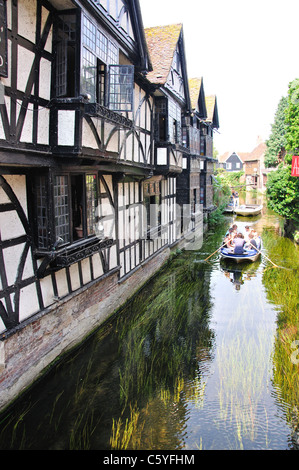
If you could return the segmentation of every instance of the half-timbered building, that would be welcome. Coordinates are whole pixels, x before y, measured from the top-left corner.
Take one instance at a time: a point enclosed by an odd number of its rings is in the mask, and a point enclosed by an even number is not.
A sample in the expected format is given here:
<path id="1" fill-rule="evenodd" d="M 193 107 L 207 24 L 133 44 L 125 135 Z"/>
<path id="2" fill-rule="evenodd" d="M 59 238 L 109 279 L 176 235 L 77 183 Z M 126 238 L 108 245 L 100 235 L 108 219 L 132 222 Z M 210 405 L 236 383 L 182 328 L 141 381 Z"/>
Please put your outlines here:
<path id="1" fill-rule="evenodd" d="M 214 174 L 217 161 L 214 157 L 213 152 L 213 133 L 219 129 L 219 121 L 217 99 L 216 95 L 210 95 L 205 97 L 206 102 L 207 116 L 205 121 L 206 125 L 203 137 L 203 152 L 205 156 L 205 163 L 202 172 L 202 182 L 205 189 L 203 196 L 204 211 L 208 213 L 215 209 L 213 198 Z"/>
<path id="2" fill-rule="evenodd" d="M 184 118 L 185 125 L 184 129 L 185 135 L 185 144 L 190 151 L 190 155 L 184 159 L 183 170 L 177 179 L 177 184 L 178 200 L 181 205 L 185 204 L 190 206 L 191 220 L 191 229 L 194 230 L 202 225 L 203 206 L 204 202 L 202 195 L 204 194 L 204 186 L 201 180 L 201 171 L 204 167 L 205 158 L 204 157 L 203 138 L 202 136 L 206 127 L 205 121 L 207 115 L 203 82 L 202 78 L 194 78 L 188 80 L 190 97 L 191 109 L 189 115 Z"/>
<path id="3" fill-rule="evenodd" d="M 183 204 L 189 203 L 191 211 L 192 229 L 193 231 L 202 225 L 202 217 L 204 213 L 208 214 L 214 209 L 213 200 L 213 181 L 214 165 L 215 161 L 213 157 L 213 135 L 214 129 L 219 127 L 217 101 L 215 96 L 210 97 L 206 97 L 203 82 L 203 78 L 193 78 L 189 80 L 189 85 L 191 105 L 191 113 L 185 119 L 186 126 L 185 129 L 186 139 L 190 152 L 190 156 L 186 161 L 181 175 L 179 175 L 177 183 L 178 189 L 178 196 Z"/>
<path id="4" fill-rule="evenodd" d="M 184 233 L 183 221 L 180 205 L 185 202 L 182 198 L 177 198 L 177 176 L 181 174 L 187 163 L 190 153 L 186 136 L 186 118 L 190 113 L 191 108 L 186 63 L 183 28 L 182 24 L 170 24 L 172 25 L 160 26 L 146 29 L 145 34 L 153 69 L 147 76 L 153 86 L 155 102 L 154 130 L 155 144 L 154 153 L 155 171 L 163 187 L 164 200 L 168 203 L 164 205 L 170 218 L 166 221 L 168 225 L 168 241 L 171 245 L 181 238 Z M 191 222 L 187 216 L 187 225 Z"/>
<path id="5" fill-rule="evenodd" d="M 1 336 L 0 353 L 1 379 L 6 394 L 0 397 L 1 404 L 10 398 L 21 386 L 25 386 L 48 362 L 81 338 L 102 321 L 158 267 L 153 265 L 144 276 L 140 274 L 130 287 L 119 284 L 163 247 L 168 247 L 168 236 L 164 240 L 149 235 L 144 205 L 153 194 L 163 200 L 175 193 L 173 181 L 154 180 L 154 186 L 143 183 L 153 174 L 154 162 L 153 128 L 154 100 L 147 74 L 152 69 L 147 48 L 138 0 L 112 0 L 62 0 L 4 0 L 0 6 L 3 31 L 2 42 L 0 126 L 0 326 Z M 65 312 L 72 312 L 67 326 L 63 325 Z M 32 334 L 36 345 L 34 355 L 29 339 Z M 23 353 L 18 365 L 16 352 L 19 347 Z M 119 302 L 106 300 L 112 292 Z M 164 228 L 168 231 L 166 210 Z"/>
<path id="6" fill-rule="evenodd" d="M 138 0 L 0 0 L 0 316 L 0 409 L 33 381 L 58 356 L 82 340 L 103 322 L 163 264 L 178 241 L 182 240 L 185 230 L 177 202 L 177 178 L 191 162 L 187 128 L 191 111 L 182 25 L 144 30 Z M 192 205 L 201 196 L 196 182 L 196 188 L 190 187 L 188 202 Z M 201 94 L 198 119 L 208 119 Z M 216 124 L 214 119 L 204 124 L 209 130 Z"/>

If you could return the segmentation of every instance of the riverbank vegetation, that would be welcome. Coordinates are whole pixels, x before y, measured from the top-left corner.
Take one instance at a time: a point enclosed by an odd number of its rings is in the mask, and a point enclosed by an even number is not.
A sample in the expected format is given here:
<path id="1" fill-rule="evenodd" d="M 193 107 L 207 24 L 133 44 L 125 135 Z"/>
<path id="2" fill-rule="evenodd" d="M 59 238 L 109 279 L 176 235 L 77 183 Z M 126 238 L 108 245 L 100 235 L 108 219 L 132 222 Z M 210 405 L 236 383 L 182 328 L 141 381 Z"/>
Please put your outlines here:
<path id="1" fill-rule="evenodd" d="M 292 235 L 297 243 L 299 240 L 299 178 L 291 176 L 292 156 L 299 150 L 299 78 L 289 84 L 288 96 L 280 100 L 269 140 L 266 142 L 267 148 L 265 156 L 265 163 L 267 167 L 274 169 L 269 174 L 267 185 L 267 194 L 268 206 L 273 210 L 285 218 L 286 222 L 285 226 L 287 235 Z"/>
<path id="2" fill-rule="evenodd" d="M 222 169 L 217 169 L 216 175 L 216 179 L 214 182 L 214 191 L 213 202 L 216 208 L 209 216 L 208 223 L 210 228 L 216 227 L 225 221 L 225 218 L 223 213 L 226 206 L 228 205 L 232 191 L 232 188 L 236 188 L 238 190 L 242 189 L 242 185 L 240 183 L 240 179 L 244 173 L 244 171 L 229 173 Z"/>

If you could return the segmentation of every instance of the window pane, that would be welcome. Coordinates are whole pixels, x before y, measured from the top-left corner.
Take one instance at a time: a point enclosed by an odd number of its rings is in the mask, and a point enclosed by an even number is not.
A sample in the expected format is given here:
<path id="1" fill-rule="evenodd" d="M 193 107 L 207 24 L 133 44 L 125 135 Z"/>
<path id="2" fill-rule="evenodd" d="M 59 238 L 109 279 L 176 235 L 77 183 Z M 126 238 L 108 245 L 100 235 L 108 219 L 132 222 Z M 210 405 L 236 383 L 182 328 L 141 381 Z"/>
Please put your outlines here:
<path id="1" fill-rule="evenodd" d="M 109 41 L 108 46 L 108 64 L 112 65 L 116 65 L 118 62 L 118 51 L 115 45 Z"/>
<path id="2" fill-rule="evenodd" d="M 63 42 L 58 43 L 57 48 L 57 56 L 56 77 L 56 93 L 57 97 L 65 96 L 67 92 L 67 43 L 63 41 Z"/>
<path id="3" fill-rule="evenodd" d="M 109 109 L 117 111 L 132 111 L 133 105 L 134 72 L 134 66 L 122 65 L 110 65 L 109 86 Z"/>
<path id="4" fill-rule="evenodd" d="M 107 62 L 108 49 L 108 40 L 98 29 L 97 34 L 97 56 L 102 60 L 105 62 Z"/>
<path id="5" fill-rule="evenodd" d="M 83 73 L 82 80 L 82 88 L 84 93 L 90 94 L 91 97 L 90 102 L 96 102 L 96 85 L 97 65 L 97 61 L 96 56 L 89 51 L 83 46 L 83 56 L 82 63 L 83 67 L 82 72 Z"/>
<path id="6" fill-rule="evenodd" d="M 63 242 L 66 243 L 70 241 L 69 220 L 68 180 L 67 176 L 60 175 L 54 177 L 54 209 L 55 225 L 55 229 L 56 241 L 58 238 L 62 238 Z"/>
<path id="7" fill-rule="evenodd" d="M 90 175 L 86 175 L 86 204 L 87 226 L 87 234 L 90 235 L 95 233 L 96 217 L 96 213 L 98 200 L 97 195 L 97 186 L 98 188 L 97 179 L 97 174 L 92 174 Z"/>
<path id="8" fill-rule="evenodd" d="M 36 208 L 38 232 L 37 235 L 38 237 L 37 242 L 39 248 L 48 249 L 49 242 L 48 235 L 48 227 L 47 204 L 48 203 L 47 199 L 46 176 L 37 176 L 36 179 Z"/>
<path id="9" fill-rule="evenodd" d="M 83 42 L 84 46 L 88 47 L 90 50 L 96 53 L 96 28 L 94 24 L 86 17 L 84 15 L 83 22 Z"/>

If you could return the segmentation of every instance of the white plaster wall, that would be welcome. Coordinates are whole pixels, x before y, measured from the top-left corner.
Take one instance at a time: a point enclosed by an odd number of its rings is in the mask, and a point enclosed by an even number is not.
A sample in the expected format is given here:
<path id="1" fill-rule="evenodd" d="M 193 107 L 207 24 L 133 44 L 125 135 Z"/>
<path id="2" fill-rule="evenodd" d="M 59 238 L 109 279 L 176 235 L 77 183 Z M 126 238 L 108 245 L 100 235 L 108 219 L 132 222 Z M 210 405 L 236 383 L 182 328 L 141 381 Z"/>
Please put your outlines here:
<path id="1" fill-rule="evenodd" d="M 54 303 L 54 296 L 53 285 L 51 276 L 46 276 L 46 277 L 40 280 L 40 283 L 44 305 L 46 307 L 47 307 Z"/>
<path id="2" fill-rule="evenodd" d="M 134 146 L 133 139 L 133 134 L 130 134 L 126 139 L 124 149 L 121 155 L 121 158 L 124 158 L 124 154 L 126 156 L 126 160 L 132 161 L 133 157 L 133 151 L 136 146 L 136 141 Z M 124 137 L 125 139 L 125 134 Z"/>
<path id="3" fill-rule="evenodd" d="M 38 144 L 42 144 L 47 145 L 49 144 L 49 128 L 50 110 L 46 108 L 43 108 L 39 107 L 38 131 L 37 140 Z"/>
<path id="4" fill-rule="evenodd" d="M 59 297 L 63 297 L 68 294 L 68 286 L 67 281 L 65 268 L 55 273 L 56 282 L 58 290 L 58 295 Z"/>
<path id="5" fill-rule="evenodd" d="M 38 312 L 39 310 L 39 305 L 38 301 L 36 288 L 35 283 L 34 283 L 25 287 L 20 290 L 20 312 L 19 317 L 20 321 L 24 321 L 27 318 L 33 314 Z"/>
<path id="6" fill-rule="evenodd" d="M 34 53 L 26 49 L 19 45 L 18 48 L 18 52 L 17 75 L 17 87 L 19 91 L 25 92 L 26 86 L 27 85 L 28 77 L 32 67 L 35 55 Z"/>
<path id="7" fill-rule="evenodd" d="M 18 34 L 24 37 L 30 41 L 34 43 L 35 42 L 36 26 L 36 0 L 18 0 Z"/>
<path id="8" fill-rule="evenodd" d="M 26 177 L 23 175 L 6 175 L 5 178 L 8 184 L 9 184 L 16 195 L 21 205 L 26 216 L 28 215 L 27 206 L 26 184 Z M 4 202 L 8 202 L 8 200 L 6 195 L 3 191 L 3 193 L 1 193 L 0 201 L 2 204 L 2 197 L 5 199 Z"/>
<path id="9" fill-rule="evenodd" d="M 33 140 L 33 105 L 34 104 L 30 103 L 28 105 L 26 114 L 21 135 L 20 140 L 20 141 L 25 142 L 29 142 L 30 144 Z M 20 110 L 22 105 L 20 101 L 17 101 Z"/>
<path id="10" fill-rule="evenodd" d="M 72 290 L 76 290 L 80 288 L 80 281 L 79 274 L 78 263 L 74 264 L 72 264 L 69 268 L 70 275 L 71 281 Z"/>
<path id="11" fill-rule="evenodd" d="M 98 145 L 94 135 L 91 130 L 89 125 L 88 124 L 85 119 L 83 119 L 82 138 L 82 143 L 83 147 L 91 148 L 96 149 L 98 148 Z M 94 117 L 93 122 L 96 124 L 100 122 L 100 120 Z"/>
<path id="12" fill-rule="evenodd" d="M 113 129 L 115 127 L 114 124 L 113 124 L 106 122 L 105 123 L 105 140 L 107 147 L 107 151 L 116 152 L 118 152 L 118 132 L 115 132 L 112 136 L 108 143 L 107 141 L 110 135 L 110 133 Z"/>
<path id="13" fill-rule="evenodd" d="M 75 111 L 69 110 L 58 110 L 58 145 L 73 146 L 75 137 Z"/>
<path id="14" fill-rule="evenodd" d="M 92 256 L 93 268 L 94 278 L 100 277 L 103 273 L 102 265 L 99 253 L 96 254 Z"/>
<path id="15" fill-rule="evenodd" d="M 91 281 L 90 267 L 90 263 L 89 258 L 87 258 L 83 260 L 82 259 L 81 264 L 83 281 L 84 285 L 85 284 Z"/>
<path id="16" fill-rule="evenodd" d="M 49 15 L 49 11 L 46 8 L 42 7 L 41 24 L 41 35 L 46 22 L 46 21 Z M 49 35 L 46 42 L 45 46 L 45 50 L 51 53 L 52 51 L 52 26 L 49 32 Z"/>
<path id="17" fill-rule="evenodd" d="M 39 96 L 47 100 L 50 100 L 51 80 L 51 62 L 45 59 L 46 58 L 41 58 L 40 63 L 40 73 L 39 92 Z"/>

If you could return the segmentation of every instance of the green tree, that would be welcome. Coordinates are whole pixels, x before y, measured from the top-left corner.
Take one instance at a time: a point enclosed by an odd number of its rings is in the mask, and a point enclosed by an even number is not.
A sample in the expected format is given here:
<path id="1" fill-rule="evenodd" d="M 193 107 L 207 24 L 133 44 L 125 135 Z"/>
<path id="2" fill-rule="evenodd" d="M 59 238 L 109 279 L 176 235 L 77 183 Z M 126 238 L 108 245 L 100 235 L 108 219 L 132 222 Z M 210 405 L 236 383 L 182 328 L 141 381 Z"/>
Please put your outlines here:
<path id="1" fill-rule="evenodd" d="M 271 133 L 269 138 L 266 142 L 267 148 L 265 154 L 265 167 L 276 167 L 283 158 L 285 154 L 286 142 L 286 110 L 288 105 L 288 101 L 287 97 L 282 97 L 280 101 L 275 115 L 274 122 L 271 127 Z"/>
<path id="2" fill-rule="evenodd" d="M 291 177 L 291 168 L 292 156 L 297 148 L 299 149 L 299 78 L 289 83 L 289 88 L 287 102 L 287 106 L 285 113 L 286 132 L 285 134 L 287 155 L 286 155 L 284 164 L 279 165 L 277 171 L 272 172 L 269 176 L 267 186 L 268 205 L 276 212 L 283 216 L 289 224 L 299 226 L 299 177 Z"/>
<path id="3" fill-rule="evenodd" d="M 290 164 L 284 166 L 280 164 L 277 171 L 270 173 L 267 185 L 268 206 L 275 211 L 287 219 L 296 223 L 299 224 L 299 178 L 291 176 Z"/>
<path id="4" fill-rule="evenodd" d="M 286 149 L 289 155 L 288 156 L 287 162 L 291 164 L 291 158 L 294 153 L 299 147 L 299 79 L 296 79 L 289 84 L 288 102 L 288 106 L 286 110 L 286 122 L 287 126 L 286 131 Z"/>

